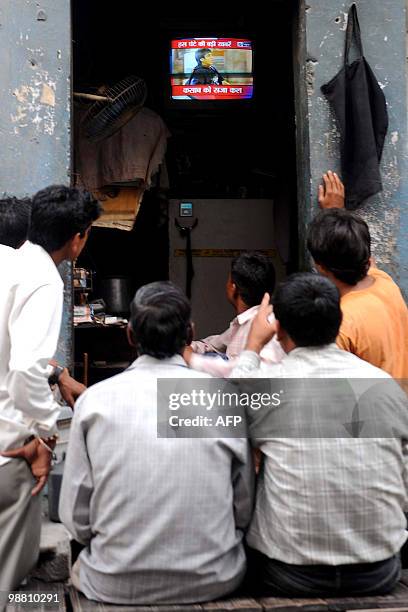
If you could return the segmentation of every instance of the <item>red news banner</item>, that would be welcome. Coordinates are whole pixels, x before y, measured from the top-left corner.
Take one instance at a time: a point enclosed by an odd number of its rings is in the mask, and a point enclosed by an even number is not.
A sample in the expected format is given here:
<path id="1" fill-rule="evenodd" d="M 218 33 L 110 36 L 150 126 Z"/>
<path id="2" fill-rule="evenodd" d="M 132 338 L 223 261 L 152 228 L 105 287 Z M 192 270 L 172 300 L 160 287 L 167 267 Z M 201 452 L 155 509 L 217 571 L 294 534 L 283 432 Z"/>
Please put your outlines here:
<path id="1" fill-rule="evenodd" d="M 218 98 L 251 97 L 253 92 L 253 85 L 177 85 L 173 85 L 172 89 L 173 91 L 173 96 L 191 96 L 199 98 L 208 97 Z"/>

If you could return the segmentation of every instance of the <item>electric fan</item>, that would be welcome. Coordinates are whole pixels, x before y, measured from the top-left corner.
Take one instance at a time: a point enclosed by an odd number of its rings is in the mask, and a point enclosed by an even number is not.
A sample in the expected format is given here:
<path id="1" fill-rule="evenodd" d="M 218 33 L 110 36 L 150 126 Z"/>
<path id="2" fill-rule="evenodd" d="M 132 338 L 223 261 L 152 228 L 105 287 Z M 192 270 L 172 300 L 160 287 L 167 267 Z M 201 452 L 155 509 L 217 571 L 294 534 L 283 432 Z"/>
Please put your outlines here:
<path id="1" fill-rule="evenodd" d="M 136 115 L 136 114 L 142 107 L 146 99 L 147 93 L 147 89 L 145 81 L 141 78 L 133 76 L 129 76 L 113 86 L 108 88 L 103 91 L 103 95 L 98 95 L 83 93 L 74 93 L 75 97 L 92 100 L 95 101 L 85 114 L 82 120 L 81 128 L 86 137 L 93 142 L 99 142 L 110 137 Z"/>

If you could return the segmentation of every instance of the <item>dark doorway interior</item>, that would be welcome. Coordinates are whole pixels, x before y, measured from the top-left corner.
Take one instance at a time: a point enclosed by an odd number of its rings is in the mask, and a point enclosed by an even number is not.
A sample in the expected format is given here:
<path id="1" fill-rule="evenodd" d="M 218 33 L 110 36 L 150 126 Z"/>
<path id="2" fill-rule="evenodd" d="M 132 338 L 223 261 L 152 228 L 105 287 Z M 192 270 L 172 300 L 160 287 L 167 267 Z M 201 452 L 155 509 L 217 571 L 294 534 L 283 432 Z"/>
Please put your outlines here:
<path id="1" fill-rule="evenodd" d="M 207 15 L 201 10 L 195 15 L 174 4 L 167 10 L 152 3 L 150 7 L 143 7 L 143 18 L 138 3 L 114 3 L 103 0 L 73 0 L 73 45 L 74 91 L 89 91 L 103 84 L 112 84 L 129 75 L 144 77 L 148 88 L 146 105 L 161 116 L 172 134 L 168 145 L 167 160 L 170 188 L 167 199 L 226 199 L 230 198 L 273 199 L 277 246 L 280 241 L 287 252 L 283 259 L 287 272 L 296 267 L 297 247 L 295 130 L 292 55 L 292 35 L 294 3 L 288 0 L 277 0 L 267 6 L 247 4 L 244 9 L 231 10 L 215 7 Z M 218 103 L 213 108 L 172 104 L 169 91 L 169 64 L 170 42 L 174 37 L 221 36 L 249 37 L 254 43 L 254 78 L 255 96 L 251 103 Z M 169 262 L 167 203 L 153 191 L 146 192 L 132 232 L 95 228 L 77 265 L 96 270 L 96 279 L 108 276 L 129 276 L 135 289 L 146 282 L 168 278 Z"/>

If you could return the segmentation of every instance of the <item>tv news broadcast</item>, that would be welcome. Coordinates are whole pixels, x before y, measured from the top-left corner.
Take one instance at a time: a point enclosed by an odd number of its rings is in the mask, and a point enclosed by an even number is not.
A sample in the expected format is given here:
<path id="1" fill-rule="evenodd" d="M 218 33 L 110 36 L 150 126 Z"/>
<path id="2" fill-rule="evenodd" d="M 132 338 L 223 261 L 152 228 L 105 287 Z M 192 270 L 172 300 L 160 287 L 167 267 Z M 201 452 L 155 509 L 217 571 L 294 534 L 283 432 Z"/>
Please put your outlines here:
<path id="1" fill-rule="evenodd" d="M 172 100 L 228 100 L 253 98 L 253 56 L 252 43 L 249 39 L 231 38 L 188 38 L 171 40 L 171 78 Z"/>

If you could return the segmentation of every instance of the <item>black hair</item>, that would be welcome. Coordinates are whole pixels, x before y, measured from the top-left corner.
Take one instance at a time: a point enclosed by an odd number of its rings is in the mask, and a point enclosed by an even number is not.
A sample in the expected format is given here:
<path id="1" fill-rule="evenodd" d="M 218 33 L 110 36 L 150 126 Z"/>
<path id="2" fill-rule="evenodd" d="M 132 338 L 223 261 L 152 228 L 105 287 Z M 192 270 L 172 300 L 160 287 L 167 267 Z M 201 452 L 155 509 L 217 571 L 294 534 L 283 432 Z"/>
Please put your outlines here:
<path id="1" fill-rule="evenodd" d="M 205 57 L 207 55 L 212 52 L 212 50 L 208 48 L 203 48 L 205 49 L 200 49 L 196 50 L 195 54 L 195 58 L 197 62 L 198 65 L 201 65 L 201 59 Z"/>
<path id="2" fill-rule="evenodd" d="M 90 225 L 100 216 L 102 208 L 99 202 L 95 200 L 91 194 L 84 190 L 58 185 L 52 185 L 40 191 L 32 197 L 32 204 L 31 223 L 28 235 L 30 241 L 41 246 L 49 253 L 59 250 L 78 233 L 83 236 Z"/>
<path id="3" fill-rule="evenodd" d="M 335 285 L 326 277 L 310 273 L 298 273 L 292 275 L 284 282 L 278 285 L 273 300 L 274 315 L 282 327 L 297 346 L 302 347 L 323 346 L 334 342 L 338 334 L 342 318 L 339 292 Z"/>
<path id="4" fill-rule="evenodd" d="M 271 259 L 259 252 L 244 252 L 233 260 L 231 266 L 231 280 L 236 285 L 238 293 L 245 304 L 250 307 L 260 304 L 265 293 L 272 294 L 275 286 L 275 270 Z"/>
<path id="5" fill-rule="evenodd" d="M 7 197 L 0 200 L 0 244 L 2 244 L 16 249 L 23 244 L 27 237 L 30 222 L 31 206 L 30 200 L 26 198 L 19 199 L 15 197 Z"/>
<path id="6" fill-rule="evenodd" d="M 333 274 L 335 278 L 349 285 L 353 286 L 366 277 L 370 266 L 371 248 L 371 241 L 369 229 L 364 220 L 358 214 L 342 209 L 329 209 L 320 212 L 312 221 L 308 231 L 307 246 L 315 262 L 323 266 Z"/>
<path id="7" fill-rule="evenodd" d="M 139 355 L 146 354 L 159 359 L 170 357 L 181 352 L 184 347 L 192 341 L 191 307 L 189 301 L 180 288 L 168 281 L 160 281 L 145 285 L 138 290 L 131 304 L 131 310 L 130 325 Z"/>

